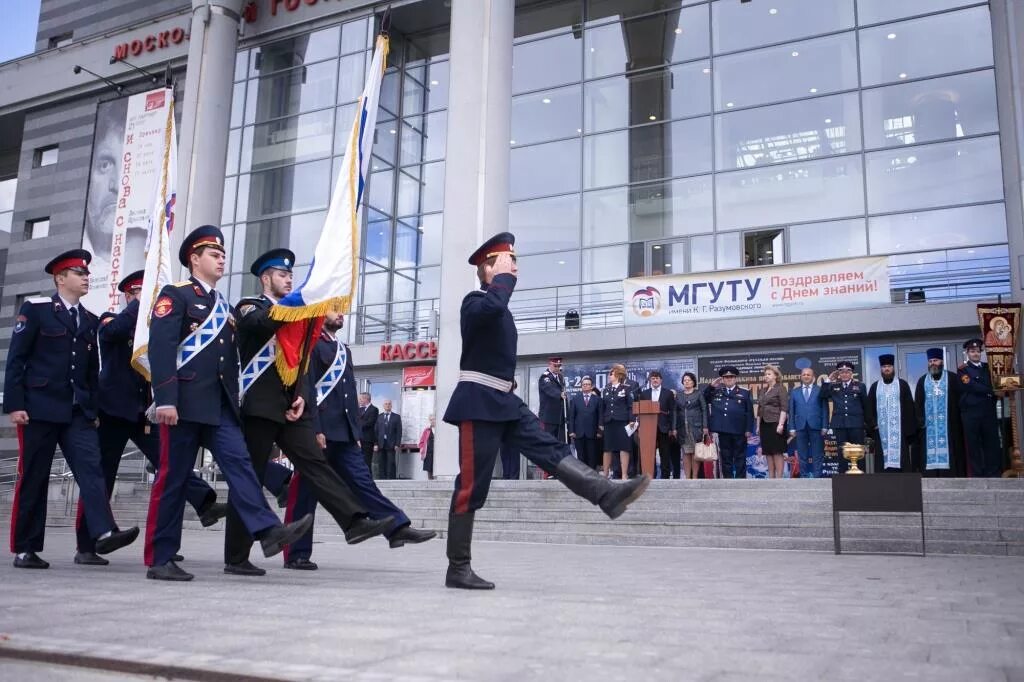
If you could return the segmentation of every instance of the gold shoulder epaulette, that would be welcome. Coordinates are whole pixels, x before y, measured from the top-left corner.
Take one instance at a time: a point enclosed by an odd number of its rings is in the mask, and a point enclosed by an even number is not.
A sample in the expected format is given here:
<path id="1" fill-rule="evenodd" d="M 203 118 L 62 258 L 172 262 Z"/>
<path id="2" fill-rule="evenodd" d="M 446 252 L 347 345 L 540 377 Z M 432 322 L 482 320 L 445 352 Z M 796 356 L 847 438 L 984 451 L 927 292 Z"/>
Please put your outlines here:
<path id="1" fill-rule="evenodd" d="M 185 280 L 183 281 L 177 282 L 173 284 L 173 286 L 178 287 L 182 287 L 189 286 L 192 284 L 191 280 Z"/>

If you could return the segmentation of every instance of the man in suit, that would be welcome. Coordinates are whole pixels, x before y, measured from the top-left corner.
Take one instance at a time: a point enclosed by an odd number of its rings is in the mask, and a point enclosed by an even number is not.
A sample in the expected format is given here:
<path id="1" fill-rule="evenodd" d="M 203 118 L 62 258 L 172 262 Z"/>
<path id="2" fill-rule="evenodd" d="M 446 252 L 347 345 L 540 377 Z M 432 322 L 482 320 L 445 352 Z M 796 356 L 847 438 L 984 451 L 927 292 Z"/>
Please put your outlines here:
<path id="1" fill-rule="evenodd" d="M 392 400 L 385 399 L 382 404 L 383 410 L 378 416 L 376 426 L 376 444 L 374 448 L 375 452 L 379 452 L 381 478 L 388 480 L 397 480 L 397 449 L 401 446 L 402 428 L 401 415 L 392 412 Z"/>
<path id="2" fill-rule="evenodd" d="M 140 532 L 136 526 L 123 531 L 116 526 L 108 501 L 95 422 L 97 416 L 98 382 L 97 318 L 79 302 L 88 291 L 90 252 L 78 248 L 58 255 L 45 266 L 45 272 L 53 277 L 57 292 L 51 297 L 35 297 L 24 301 L 17 316 L 6 360 L 3 412 L 8 413 L 17 430 L 19 449 L 18 476 L 11 511 L 10 547 L 16 568 L 45 569 L 50 565 L 37 555 L 43 550 L 50 469 L 57 444 L 80 487 L 81 512 L 88 521 L 90 538 L 97 554 L 108 554 L 133 542 Z"/>
<path id="3" fill-rule="evenodd" d="M 719 371 L 719 377 L 704 389 L 704 395 L 709 408 L 709 430 L 717 434 L 720 460 L 723 478 L 746 478 L 746 460 L 747 442 L 755 428 L 753 404 L 751 395 L 749 390 L 736 386 L 737 368 L 732 366 L 723 366 Z"/>
<path id="4" fill-rule="evenodd" d="M 789 432 L 791 438 L 795 438 L 799 463 L 800 477 L 805 478 L 821 478 L 824 454 L 825 414 L 820 390 L 815 381 L 815 374 L 812 368 L 802 368 L 800 375 L 801 386 L 790 392 L 788 412 Z"/>
<path id="5" fill-rule="evenodd" d="M 376 423 L 379 413 L 378 408 L 372 404 L 372 395 L 367 392 L 360 392 L 358 399 L 358 423 L 360 447 L 367 464 L 376 479 L 380 477 L 379 467 L 374 461 L 374 446 L 376 442 Z"/>
<path id="6" fill-rule="evenodd" d="M 413 528 L 407 515 L 380 491 L 373 479 L 358 444 L 358 413 L 354 368 L 349 348 L 335 336 L 342 327 L 344 318 L 340 312 L 326 312 L 323 329 L 311 355 L 309 373 L 313 388 L 311 392 L 313 425 L 317 440 L 332 467 L 357 496 L 372 518 L 390 517 L 394 520 L 384 534 L 392 548 L 425 542 L 436 536 L 434 531 Z M 284 568 L 300 570 L 316 570 L 318 565 L 310 560 L 313 542 L 312 529 L 284 551 Z M 298 494 L 290 495 L 286 519 L 315 512 L 316 500 L 301 474 L 297 477 L 299 488 Z"/>
<path id="7" fill-rule="evenodd" d="M 242 299 L 237 306 L 239 317 L 237 325 L 239 352 L 242 368 L 240 388 L 242 399 L 243 432 L 255 473 L 262 482 L 275 442 L 288 458 L 319 501 L 344 531 L 347 543 L 354 544 L 384 532 L 392 519 L 374 520 L 327 461 L 317 441 L 313 425 L 317 406 L 311 398 L 309 372 L 300 372 L 293 387 L 285 384 L 275 365 L 276 331 L 283 323 L 271 319 L 270 310 L 275 303 L 291 292 L 294 255 L 289 249 L 273 249 L 258 257 L 251 265 L 250 272 L 260 280 L 263 291 L 262 296 Z M 236 575 L 261 576 L 266 571 L 248 561 L 252 538 L 233 510 L 228 513 L 225 537 L 225 572 Z"/>
<path id="8" fill-rule="evenodd" d="M 1000 477 L 1003 466 L 1003 457 L 1000 442 L 996 405 L 1001 395 L 994 390 L 988 364 L 981 361 L 983 346 L 981 339 L 974 338 L 964 343 L 963 347 L 967 355 L 967 362 L 958 369 L 960 410 L 964 436 L 967 446 L 969 473 L 971 477 Z"/>
<path id="9" fill-rule="evenodd" d="M 671 391 L 662 387 L 662 376 L 659 370 L 652 370 L 649 374 L 649 381 L 650 387 L 640 391 L 639 400 L 649 400 L 659 403 L 659 412 L 657 422 L 656 447 L 660 458 L 660 474 L 662 479 L 674 478 L 679 479 L 681 475 L 681 469 L 678 449 L 672 448 L 672 416 L 674 408 L 675 398 Z"/>
<path id="10" fill-rule="evenodd" d="M 593 395 L 593 381 L 588 375 L 581 379 L 581 392 L 573 397 L 569 404 L 569 436 L 575 444 L 578 459 L 593 469 L 598 469 L 600 454 L 597 448 L 597 438 L 600 424 L 601 402 L 600 397 Z"/>
<path id="11" fill-rule="evenodd" d="M 150 403 L 150 387 L 145 378 L 131 366 L 135 330 L 140 306 L 138 296 L 142 287 L 144 272 L 140 270 L 126 276 L 117 287 L 125 295 L 126 308 L 118 314 L 107 312 L 102 315 L 97 335 L 101 360 L 98 403 L 98 433 L 102 465 L 108 497 L 112 494 L 123 452 L 128 441 L 132 441 L 156 471 L 159 467 L 159 438 L 156 429 L 151 427 L 144 414 Z M 227 513 L 227 504 L 216 502 L 217 494 L 208 483 L 192 472 L 187 481 L 186 499 L 196 511 L 204 528 L 214 524 Z M 76 523 L 77 551 L 74 562 L 81 565 L 107 565 L 109 561 L 97 555 L 80 499 Z"/>
<path id="12" fill-rule="evenodd" d="M 837 362 L 837 369 L 821 387 L 823 401 L 831 401 L 832 408 L 829 426 L 833 432 L 839 451 L 839 474 L 845 473 L 848 467 L 848 461 L 842 457 L 842 447 L 844 443 L 864 444 L 865 435 L 865 423 L 867 392 L 863 383 L 853 378 L 854 364 L 848 361 Z"/>

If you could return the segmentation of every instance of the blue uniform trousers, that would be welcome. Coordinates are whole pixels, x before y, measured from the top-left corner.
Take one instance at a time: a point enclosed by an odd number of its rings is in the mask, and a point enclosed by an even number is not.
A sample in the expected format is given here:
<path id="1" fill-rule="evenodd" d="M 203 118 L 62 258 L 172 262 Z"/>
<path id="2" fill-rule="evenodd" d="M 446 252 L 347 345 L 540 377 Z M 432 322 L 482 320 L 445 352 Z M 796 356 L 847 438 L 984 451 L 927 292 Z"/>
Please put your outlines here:
<path id="1" fill-rule="evenodd" d="M 473 420 L 459 422 L 459 458 L 460 472 L 456 478 L 451 511 L 458 514 L 473 512 L 483 506 L 486 500 L 499 447 L 506 447 L 511 451 L 520 453 L 548 474 L 553 474 L 561 460 L 571 455 L 569 446 L 545 431 L 536 415 L 529 411 L 525 404 L 520 404 L 518 420 L 498 422 Z"/>
<path id="2" fill-rule="evenodd" d="M 747 447 L 747 439 L 745 434 L 718 433 L 719 454 L 722 477 L 726 479 L 740 478 L 746 478 L 747 467 L 746 463 Z"/>
<path id="3" fill-rule="evenodd" d="M 132 421 L 101 412 L 98 430 L 101 463 L 108 500 L 112 494 L 122 456 L 128 441 L 131 440 L 142 453 L 155 471 L 159 469 L 159 444 L 158 427 L 154 425 L 150 426 L 150 432 L 146 432 L 146 421 L 140 416 L 140 420 Z M 209 484 L 197 476 L 191 471 L 186 486 L 186 500 L 200 514 L 208 506 L 216 501 L 216 493 Z M 90 533 L 87 521 L 83 513 L 84 506 L 80 498 L 76 520 L 77 548 L 79 552 L 95 552 L 95 542 Z"/>
<path id="4" fill-rule="evenodd" d="M 293 476 L 293 470 L 273 460 L 267 462 L 266 468 L 264 474 L 264 487 L 273 494 L 277 496 L 288 486 Z"/>
<path id="5" fill-rule="evenodd" d="M 971 477 L 1001 477 L 1003 460 L 999 436 L 999 425 L 995 409 L 969 409 L 962 410 L 962 419 L 964 438 L 967 448 L 969 468 Z"/>
<path id="6" fill-rule="evenodd" d="M 229 485 L 229 503 L 240 518 L 250 534 L 254 535 L 279 524 L 279 519 L 269 508 L 253 468 L 238 421 L 233 410 L 222 398 L 220 424 L 215 426 L 180 420 L 176 426 L 160 425 L 160 458 L 156 479 L 153 485 L 147 522 L 144 554 L 146 566 L 160 566 L 170 560 L 180 547 L 184 507 L 189 476 L 193 471 L 196 455 L 201 445 L 209 449 Z"/>
<path id="7" fill-rule="evenodd" d="M 824 440 L 820 430 L 808 427 L 796 431 L 796 446 L 799 459 L 800 478 L 821 478 L 824 452 Z"/>
<path id="8" fill-rule="evenodd" d="M 520 453 L 507 446 L 500 446 L 500 457 L 502 465 L 502 478 L 505 480 L 518 480 L 520 477 Z"/>
<path id="9" fill-rule="evenodd" d="M 402 527 L 411 524 L 407 515 L 382 493 L 375 483 L 362 451 L 356 443 L 348 442 L 327 441 L 327 447 L 324 452 L 327 461 L 357 497 L 372 519 L 380 519 L 390 515 L 396 520 L 384 535 L 389 537 Z M 296 474 L 290 484 L 286 521 L 301 518 L 307 513 L 314 514 L 317 502 L 312 489 L 300 475 Z M 307 534 L 285 549 L 284 562 L 299 558 L 310 559 L 314 535 L 312 528 Z"/>
<path id="10" fill-rule="evenodd" d="M 95 537 L 116 529 L 106 492 L 100 461 L 100 452 L 94 421 L 86 418 L 79 408 L 75 407 L 72 412 L 72 423 L 57 423 L 31 419 L 29 423 L 17 427 L 19 446 L 18 477 L 11 512 L 10 550 L 14 553 L 43 551 L 49 477 L 56 446 L 60 445 L 63 455 L 79 486 L 83 512 Z"/>
<path id="11" fill-rule="evenodd" d="M 836 442 L 838 461 L 839 466 L 838 471 L 841 474 L 845 473 L 849 466 L 849 462 L 842 456 L 842 445 L 847 442 L 855 444 L 864 444 L 865 440 L 865 431 L 863 427 L 856 428 L 834 428 L 832 429 Z"/>

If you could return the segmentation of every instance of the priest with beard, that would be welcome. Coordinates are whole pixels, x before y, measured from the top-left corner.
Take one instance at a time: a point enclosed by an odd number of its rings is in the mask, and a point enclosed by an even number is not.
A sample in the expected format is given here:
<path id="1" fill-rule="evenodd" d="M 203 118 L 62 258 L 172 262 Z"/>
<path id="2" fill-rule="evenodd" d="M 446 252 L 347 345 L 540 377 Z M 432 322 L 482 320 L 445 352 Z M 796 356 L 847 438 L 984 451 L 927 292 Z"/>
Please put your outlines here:
<path id="1" fill-rule="evenodd" d="M 874 443 L 874 472 L 910 472 L 914 470 L 912 453 L 917 441 L 918 424 L 913 397 L 908 383 L 902 379 L 896 378 L 894 354 L 884 354 L 879 356 L 881 379 L 870 386 L 865 417 L 866 424 Z"/>
<path id="2" fill-rule="evenodd" d="M 920 435 L 916 468 L 926 477 L 964 477 L 966 473 L 966 457 L 959 405 L 959 384 L 956 374 L 944 369 L 943 348 L 931 348 L 926 351 L 929 371 L 918 380 L 915 393 L 915 406 Z"/>

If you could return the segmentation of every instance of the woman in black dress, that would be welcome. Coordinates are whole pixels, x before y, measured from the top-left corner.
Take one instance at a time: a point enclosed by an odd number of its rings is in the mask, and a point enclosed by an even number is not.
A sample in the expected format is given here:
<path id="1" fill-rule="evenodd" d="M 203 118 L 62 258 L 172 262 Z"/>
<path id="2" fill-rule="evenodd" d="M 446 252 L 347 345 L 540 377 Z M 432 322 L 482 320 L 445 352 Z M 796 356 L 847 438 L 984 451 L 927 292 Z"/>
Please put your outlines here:
<path id="1" fill-rule="evenodd" d="M 611 382 L 602 392 L 602 414 L 601 418 L 604 441 L 603 470 L 604 476 L 609 477 L 613 452 L 619 452 L 621 467 L 621 476 L 624 480 L 628 478 L 629 461 L 632 449 L 632 439 L 625 429 L 628 424 L 634 420 L 632 413 L 633 397 L 630 387 L 626 385 L 626 370 L 620 365 L 615 365 L 611 372 Z"/>

